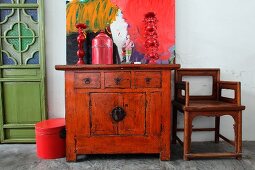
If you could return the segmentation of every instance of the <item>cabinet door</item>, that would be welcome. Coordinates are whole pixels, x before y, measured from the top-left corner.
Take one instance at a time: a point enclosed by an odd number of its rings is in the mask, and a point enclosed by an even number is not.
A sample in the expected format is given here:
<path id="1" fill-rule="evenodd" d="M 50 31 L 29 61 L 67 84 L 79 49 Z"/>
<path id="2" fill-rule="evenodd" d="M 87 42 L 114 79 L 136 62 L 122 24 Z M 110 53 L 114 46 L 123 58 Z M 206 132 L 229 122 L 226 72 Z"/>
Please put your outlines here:
<path id="1" fill-rule="evenodd" d="M 146 101 L 144 93 L 90 93 L 90 105 L 91 111 L 90 115 L 91 123 L 91 134 L 94 135 L 145 135 L 145 130 L 146 124 L 145 126 L 146 108 Z M 113 120 L 111 113 L 113 109 L 117 106 L 123 108 L 126 114 L 123 120 L 117 122 Z"/>
<path id="2" fill-rule="evenodd" d="M 112 119 L 111 114 L 112 111 L 117 105 L 118 107 L 121 100 L 119 93 L 91 93 L 90 96 L 90 104 L 91 112 L 90 110 L 91 128 L 91 134 L 94 135 L 110 135 L 117 134 L 117 123 Z"/>
<path id="3" fill-rule="evenodd" d="M 126 114 L 125 118 L 121 121 L 119 123 L 118 130 L 118 134 L 123 135 L 143 135 L 145 134 L 145 130 L 146 124 L 145 125 L 146 109 L 146 103 L 145 94 L 143 93 L 123 93 L 122 95 L 123 103 L 123 107 L 126 113 Z"/>

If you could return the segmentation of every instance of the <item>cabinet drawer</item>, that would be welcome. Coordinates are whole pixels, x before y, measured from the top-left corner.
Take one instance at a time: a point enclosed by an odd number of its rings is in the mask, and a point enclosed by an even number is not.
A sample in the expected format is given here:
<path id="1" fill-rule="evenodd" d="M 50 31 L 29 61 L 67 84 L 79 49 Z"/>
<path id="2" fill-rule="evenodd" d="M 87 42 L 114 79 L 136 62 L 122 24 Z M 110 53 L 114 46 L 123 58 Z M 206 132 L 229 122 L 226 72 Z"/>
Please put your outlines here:
<path id="1" fill-rule="evenodd" d="M 100 73 L 75 73 L 75 77 L 74 86 L 76 88 L 99 88 L 101 87 L 100 80 Z"/>
<path id="2" fill-rule="evenodd" d="M 135 87 L 138 88 L 160 88 L 161 86 L 161 72 L 135 72 Z"/>
<path id="3" fill-rule="evenodd" d="M 131 77 L 131 73 L 129 72 L 105 72 L 105 88 L 130 88 L 131 84 L 131 80 L 130 82 Z"/>

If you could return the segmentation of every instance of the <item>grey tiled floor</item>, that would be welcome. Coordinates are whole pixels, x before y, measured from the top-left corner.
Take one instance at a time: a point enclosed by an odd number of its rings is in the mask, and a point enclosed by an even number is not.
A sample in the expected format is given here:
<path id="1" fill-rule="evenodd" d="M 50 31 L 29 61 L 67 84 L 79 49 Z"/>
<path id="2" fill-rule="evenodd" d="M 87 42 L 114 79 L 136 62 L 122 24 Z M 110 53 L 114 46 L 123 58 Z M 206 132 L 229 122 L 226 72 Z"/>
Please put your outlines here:
<path id="1" fill-rule="evenodd" d="M 243 142 L 243 159 L 239 161 L 235 159 L 208 159 L 185 161 L 182 160 L 182 148 L 178 145 L 172 145 L 172 157 L 171 161 L 160 161 L 158 155 L 93 155 L 85 156 L 83 155 L 79 156 L 79 161 L 75 163 L 70 163 L 66 162 L 64 158 L 53 160 L 43 160 L 36 158 L 35 144 L 0 144 L 0 169 L 7 170 L 11 169 L 16 170 L 21 170 L 34 169 L 43 170 L 54 169 L 58 170 L 73 169 L 84 169 L 99 170 L 103 169 L 116 170 L 120 169 L 127 170 L 157 170 L 161 169 L 163 170 L 170 169 L 183 170 L 187 169 L 196 170 L 240 170 L 245 169 L 250 170 L 255 169 L 255 142 Z M 209 142 L 197 143 L 193 143 L 192 147 L 194 151 L 216 151 L 229 150 L 233 148 L 224 143 L 216 144 Z"/>

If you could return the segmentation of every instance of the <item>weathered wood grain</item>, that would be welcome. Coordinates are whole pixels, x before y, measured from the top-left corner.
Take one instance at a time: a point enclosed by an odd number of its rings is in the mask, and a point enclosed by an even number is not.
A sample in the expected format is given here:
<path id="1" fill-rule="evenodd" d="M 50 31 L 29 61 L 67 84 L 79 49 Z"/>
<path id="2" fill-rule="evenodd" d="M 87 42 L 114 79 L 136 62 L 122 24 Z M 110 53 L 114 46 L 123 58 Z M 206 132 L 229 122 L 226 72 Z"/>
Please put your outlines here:
<path id="1" fill-rule="evenodd" d="M 177 131 L 183 130 L 177 128 L 177 110 L 184 113 L 184 135 L 183 144 L 184 148 L 183 153 L 183 159 L 187 160 L 195 158 L 206 158 L 210 157 L 214 158 L 225 157 L 234 157 L 241 160 L 242 150 L 242 112 L 245 108 L 245 106 L 241 105 L 241 91 L 240 82 L 234 82 L 220 81 L 220 69 L 194 69 L 180 69 L 175 72 L 175 99 L 173 102 L 173 124 L 172 128 L 173 132 L 173 139 L 172 143 L 176 143 L 176 141 L 182 144 L 182 142 L 177 136 Z M 203 153 L 191 153 L 191 134 L 193 130 L 197 132 L 200 131 L 215 131 L 215 143 L 219 143 L 219 137 L 232 145 L 234 145 L 235 149 L 234 151 L 225 153 L 209 153 L 211 152 Z M 183 76 L 211 76 L 213 81 L 212 88 L 212 95 L 208 95 L 192 96 L 189 93 L 189 82 L 183 82 Z M 234 120 L 234 142 L 228 139 L 219 133 L 220 129 L 220 117 L 225 115 L 230 115 Z M 196 129 L 192 127 L 192 122 L 194 118 L 200 116 L 208 116 L 215 117 L 215 128 L 202 128 Z M 235 91 L 235 96 L 232 98 L 222 97 L 221 93 L 222 89 L 230 89 Z M 182 90 L 185 90 L 185 95 L 182 94 Z"/>
<path id="2" fill-rule="evenodd" d="M 94 66 L 85 65 L 83 66 L 56 66 L 56 69 L 66 70 L 66 95 L 67 151 L 67 161 L 75 161 L 78 154 L 114 154 L 119 153 L 123 154 L 132 153 L 159 153 L 161 160 L 170 160 L 171 97 L 171 71 L 180 65 L 92 65 Z M 117 113 L 125 116 L 120 120 L 113 110 L 117 108 L 123 109 Z"/>

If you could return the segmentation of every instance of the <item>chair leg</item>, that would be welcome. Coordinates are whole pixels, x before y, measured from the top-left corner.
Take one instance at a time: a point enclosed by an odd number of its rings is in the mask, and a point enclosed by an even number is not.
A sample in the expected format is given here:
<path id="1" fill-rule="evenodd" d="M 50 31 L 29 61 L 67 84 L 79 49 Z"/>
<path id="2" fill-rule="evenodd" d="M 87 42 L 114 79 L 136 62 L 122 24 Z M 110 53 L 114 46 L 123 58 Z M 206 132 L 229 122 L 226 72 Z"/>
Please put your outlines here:
<path id="1" fill-rule="evenodd" d="M 192 120 L 190 114 L 190 113 L 185 111 L 184 114 L 184 146 L 183 159 L 185 160 L 189 160 L 189 157 L 188 159 L 187 154 L 191 153 L 190 152 L 191 145 L 191 141 L 192 125 Z"/>
<path id="2" fill-rule="evenodd" d="M 216 116 L 215 119 L 215 143 L 219 143 L 219 139 L 220 127 L 220 116 Z"/>
<path id="3" fill-rule="evenodd" d="M 177 111 L 176 107 L 173 106 L 173 116 L 172 131 L 172 144 L 176 144 L 177 138 L 176 140 L 177 134 Z"/>
<path id="4" fill-rule="evenodd" d="M 242 113 L 241 111 L 239 112 L 238 113 L 235 119 L 235 151 L 238 155 L 239 154 L 242 152 Z M 238 156 L 235 158 L 240 160 L 242 157 L 243 156 Z"/>

